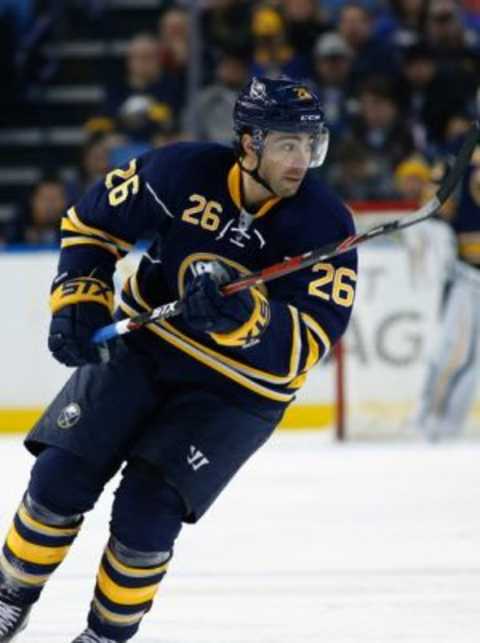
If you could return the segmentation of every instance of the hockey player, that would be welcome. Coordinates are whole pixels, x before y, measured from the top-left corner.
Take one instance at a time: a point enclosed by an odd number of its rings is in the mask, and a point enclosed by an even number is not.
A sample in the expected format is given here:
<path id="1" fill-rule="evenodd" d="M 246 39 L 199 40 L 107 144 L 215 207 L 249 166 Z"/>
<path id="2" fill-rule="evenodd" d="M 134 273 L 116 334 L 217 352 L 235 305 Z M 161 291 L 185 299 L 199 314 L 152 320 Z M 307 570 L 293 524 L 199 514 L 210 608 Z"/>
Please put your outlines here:
<path id="1" fill-rule="evenodd" d="M 230 297 L 220 294 L 219 284 L 353 233 L 350 212 L 307 168 L 323 163 L 329 138 L 317 96 L 308 86 L 288 80 L 253 79 L 237 99 L 234 115 L 236 134 L 234 149 L 214 144 L 178 144 L 148 153 L 124 168 L 112 171 L 65 214 L 61 224 L 62 236 L 58 273 L 52 285 L 49 348 L 60 363 L 79 367 L 26 438 L 26 447 L 36 458 L 28 485 L 5 542 L 0 563 L 0 642 L 10 641 L 26 624 L 28 614 L 54 570 L 61 563 L 81 528 L 84 514 L 92 509 L 106 482 L 125 464 L 112 508 L 111 534 L 102 555 L 86 630 L 73 640 L 77 643 L 115 643 L 133 638 L 171 561 L 174 543 L 183 522 L 197 522 L 243 463 L 269 438 L 310 369 L 343 334 L 350 318 L 357 276 L 355 252 Z M 134 275 L 125 283 L 117 315 L 131 316 L 181 296 L 186 304 L 181 318 L 151 324 L 100 350 L 90 341 L 93 332 L 111 321 L 113 301 L 112 278 L 115 264 L 147 230 L 156 235 Z"/>
<path id="2" fill-rule="evenodd" d="M 480 323 L 480 311 L 478 305 L 480 290 L 480 155 L 478 149 L 474 154 L 459 189 L 443 211 L 443 218 L 450 223 L 452 232 L 452 246 L 450 265 L 446 280 L 437 334 L 430 357 L 420 399 L 412 420 L 414 427 L 429 440 L 434 441 L 454 436 L 462 431 L 473 400 L 477 378 Z M 440 180 L 445 172 L 445 163 L 439 162 L 433 170 L 433 181 Z"/>

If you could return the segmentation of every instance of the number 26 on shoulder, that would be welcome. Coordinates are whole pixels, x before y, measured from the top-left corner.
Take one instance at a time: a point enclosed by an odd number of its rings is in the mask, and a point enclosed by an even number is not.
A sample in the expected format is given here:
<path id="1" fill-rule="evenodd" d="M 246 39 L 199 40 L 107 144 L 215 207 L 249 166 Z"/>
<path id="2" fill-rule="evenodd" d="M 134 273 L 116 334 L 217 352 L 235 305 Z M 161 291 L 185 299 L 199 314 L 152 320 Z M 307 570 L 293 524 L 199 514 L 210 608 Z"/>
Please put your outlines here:
<path id="1" fill-rule="evenodd" d="M 308 286 L 308 294 L 319 298 L 328 301 L 332 300 L 335 304 L 345 307 L 351 307 L 353 303 L 355 290 L 353 285 L 357 280 L 356 272 L 350 268 L 342 267 L 336 269 L 331 263 L 326 263 L 322 262 L 314 265 L 312 269 L 314 273 L 319 273 L 319 277 L 311 281 Z"/>

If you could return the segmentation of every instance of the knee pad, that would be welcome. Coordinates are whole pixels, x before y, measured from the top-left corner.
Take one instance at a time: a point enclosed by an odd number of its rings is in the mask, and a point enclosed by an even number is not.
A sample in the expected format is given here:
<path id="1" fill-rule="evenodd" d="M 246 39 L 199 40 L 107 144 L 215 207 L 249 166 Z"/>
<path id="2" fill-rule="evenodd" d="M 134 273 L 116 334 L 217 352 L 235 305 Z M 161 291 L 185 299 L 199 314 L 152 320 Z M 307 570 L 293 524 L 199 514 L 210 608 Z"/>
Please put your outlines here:
<path id="1" fill-rule="evenodd" d="M 77 520 L 87 511 L 91 510 L 103 489 L 104 483 L 95 472 L 78 456 L 57 447 L 48 447 L 39 454 L 31 472 L 31 476 L 25 500 L 28 504 L 29 510 L 41 520 L 50 524 L 65 524 L 61 522 L 66 516 L 70 520 Z"/>
<path id="2" fill-rule="evenodd" d="M 171 552 L 173 544 L 180 531 L 185 511 L 184 502 L 177 490 L 163 479 L 159 470 L 144 463 L 137 461 L 128 465 L 123 472 L 123 478 L 117 491 L 113 507 L 111 523 L 111 532 L 114 538 L 127 548 L 141 552 Z"/>

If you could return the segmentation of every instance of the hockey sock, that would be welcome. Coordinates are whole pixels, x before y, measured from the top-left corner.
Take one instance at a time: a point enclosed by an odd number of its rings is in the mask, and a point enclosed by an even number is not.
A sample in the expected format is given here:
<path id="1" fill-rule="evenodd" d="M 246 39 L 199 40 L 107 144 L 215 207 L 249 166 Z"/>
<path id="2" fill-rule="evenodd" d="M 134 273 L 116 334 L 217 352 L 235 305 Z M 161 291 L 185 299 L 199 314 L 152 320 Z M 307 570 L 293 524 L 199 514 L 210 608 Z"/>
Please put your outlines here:
<path id="1" fill-rule="evenodd" d="M 27 493 L 16 513 L 2 550 L 0 561 L 0 599 L 17 604 L 26 605 L 34 603 L 39 597 L 42 590 L 51 575 L 66 556 L 80 529 L 83 518 L 81 515 L 67 517 L 56 515 L 35 502 Z"/>
<path id="2" fill-rule="evenodd" d="M 123 641 L 132 637 L 137 631 L 143 617 L 150 609 L 161 580 L 165 574 L 171 557 L 171 552 L 138 552 L 123 546 L 112 537 L 106 548 L 100 564 L 94 595 L 88 619 L 89 627 L 100 635 L 110 639 Z"/>

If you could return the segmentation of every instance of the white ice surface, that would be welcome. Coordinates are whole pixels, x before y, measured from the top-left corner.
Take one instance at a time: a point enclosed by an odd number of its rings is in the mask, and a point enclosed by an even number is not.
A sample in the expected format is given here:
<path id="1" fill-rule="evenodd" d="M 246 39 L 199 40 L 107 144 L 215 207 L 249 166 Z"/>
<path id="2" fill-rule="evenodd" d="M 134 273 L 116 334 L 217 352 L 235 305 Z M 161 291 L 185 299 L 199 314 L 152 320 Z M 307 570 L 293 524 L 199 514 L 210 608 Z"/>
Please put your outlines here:
<path id="1" fill-rule="evenodd" d="M 177 542 L 176 555 L 153 608 L 135 641 L 146 643 L 476 643 L 480 642 L 480 443 L 458 443 L 433 447 L 425 444 L 335 445 L 313 433 L 280 433 L 250 461 L 199 524 L 185 527 Z M 33 613 L 28 631 L 18 638 L 18 643 L 68 643 L 83 629 L 98 562 L 108 533 L 108 516 L 113 485 L 110 485 L 86 524 L 69 557 L 51 580 Z M 27 480 L 31 457 L 22 449 L 20 438 L 0 439 L 0 526 L 4 534 Z"/>

